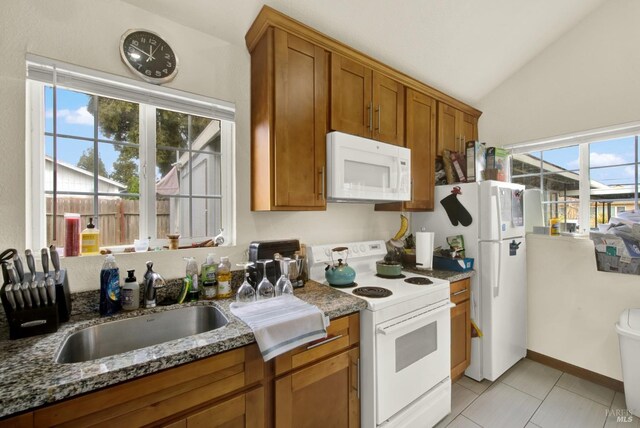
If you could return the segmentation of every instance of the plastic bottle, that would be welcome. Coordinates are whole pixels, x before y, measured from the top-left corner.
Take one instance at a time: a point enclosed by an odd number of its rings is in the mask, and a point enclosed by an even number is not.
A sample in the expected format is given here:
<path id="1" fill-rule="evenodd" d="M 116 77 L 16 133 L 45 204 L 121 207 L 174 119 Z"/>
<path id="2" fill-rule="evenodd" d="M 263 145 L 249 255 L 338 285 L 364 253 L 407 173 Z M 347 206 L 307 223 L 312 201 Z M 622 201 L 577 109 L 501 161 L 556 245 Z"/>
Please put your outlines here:
<path id="1" fill-rule="evenodd" d="M 207 300 L 212 300 L 216 298 L 217 294 L 217 284 L 216 275 L 217 265 L 215 262 L 213 253 L 209 253 L 205 262 L 202 266 L 201 272 L 202 294 L 203 298 Z"/>
<path id="2" fill-rule="evenodd" d="M 134 310 L 139 309 L 140 303 L 140 287 L 135 276 L 134 277 L 135 270 L 128 270 L 128 276 L 125 280 L 124 284 L 121 291 L 121 302 L 123 310 Z"/>
<path id="3" fill-rule="evenodd" d="M 100 273 L 100 302 L 99 307 L 100 315 L 103 316 L 111 315 L 116 313 L 121 309 L 120 294 L 120 283 L 119 270 L 116 264 L 115 258 L 112 254 L 106 255 L 106 257 Z"/>
<path id="4" fill-rule="evenodd" d="M 195 301 L 199 300 L 199 296 L 200 292 L 199 282 L 198 265 L 194 257 L 190 257 L 187 259 L 186 272 L 186 277 L 190 279 L 190 287 L 188 292 L 187 301 Z"/>
<path id="5" fill-rule="evenodd" d="M 89 223 L 86 227 L 81 234 L 81 255 L 94 255 L 99 254 L 99 235 L 100 233 L 93 223 L 93 218 L 89 218 Z"/>
<path id="6" fill-rule="evenodd" d="M 80 219 L 80 214 L 74 213 L 64 213 L 65 231 L 65 238 L 64 253 L 65 257 L 76 256 L 80 256 L 80 236 L 81 232 Z"/>
<path id="7" fill-rule="evenodd" d="M 230 287 L 231 277 L 231 266 L 228 257 L 221 257 L 221 261 L 217 269 L 217 279 L 218 283 L 217 294 L 217 299 L 229 298 L 232 294 L 231 285 Z"/>
<path id="8" fill-rule="evenodd" d="M 550 221 L 550 235 L 553 236 L 559 236 L 560 234 L 560 219 L 558 218 L 550 218 L 549 223 Z"/>

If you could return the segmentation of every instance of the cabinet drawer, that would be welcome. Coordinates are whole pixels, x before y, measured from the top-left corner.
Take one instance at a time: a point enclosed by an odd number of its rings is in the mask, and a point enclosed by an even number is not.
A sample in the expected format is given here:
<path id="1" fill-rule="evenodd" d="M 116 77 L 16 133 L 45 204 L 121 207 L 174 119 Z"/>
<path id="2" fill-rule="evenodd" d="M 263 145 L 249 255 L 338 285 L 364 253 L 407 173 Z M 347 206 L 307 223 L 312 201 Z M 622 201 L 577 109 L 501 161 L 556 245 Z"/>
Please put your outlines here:
<path id="1" fill-rule="evenodd" d="M 301 346 L 275 358 L 275 375 L 278 376 L 291 370 L 309 364 L 327 356 L 345 350 L 359 342 L 359 314 L 357 313 L 332 320 L 327 330 L 327 337 Z"/>
<path id="2" fill-rule="evenodd" d="M 453 303 L 457 304 L 466 300 L 470 299 L 470 279 L 466 279 L 450 283 L 450 298 Z"/>

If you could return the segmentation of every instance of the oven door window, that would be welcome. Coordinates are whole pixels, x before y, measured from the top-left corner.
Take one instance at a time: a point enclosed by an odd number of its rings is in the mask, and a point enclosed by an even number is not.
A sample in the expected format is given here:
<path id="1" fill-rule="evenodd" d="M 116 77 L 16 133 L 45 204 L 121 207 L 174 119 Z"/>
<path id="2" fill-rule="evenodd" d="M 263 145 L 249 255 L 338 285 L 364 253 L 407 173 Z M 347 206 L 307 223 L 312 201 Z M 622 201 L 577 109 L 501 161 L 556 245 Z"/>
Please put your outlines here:
<path id="1" fill-rule="evenodd" d="M 376 409 L 377 424 L 381 424 L 442 381 L 447 379 L 450 373 L 450 316 L 449 303 L 434 305 L 435 308 L 425 308 L 377 325 L 375 338 L 377 383 L 376 390 Z"/>
<path id="2" fill-rule="evenodd" d="M 437 336 L 437 323 L 433 322 L 425 326 L 412 331 L 396 339 L 395 344 L 396 365 L 395 370 L 399 372 L 436 351 L 438 350 Z"/>

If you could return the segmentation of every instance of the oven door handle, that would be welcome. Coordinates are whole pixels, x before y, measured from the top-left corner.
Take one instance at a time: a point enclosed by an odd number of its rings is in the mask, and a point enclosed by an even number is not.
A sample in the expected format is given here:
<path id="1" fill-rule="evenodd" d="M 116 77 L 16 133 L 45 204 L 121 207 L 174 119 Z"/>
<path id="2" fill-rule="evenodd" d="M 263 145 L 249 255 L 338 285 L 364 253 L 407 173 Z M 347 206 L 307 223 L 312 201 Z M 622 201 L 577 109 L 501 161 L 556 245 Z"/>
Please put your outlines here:
<path id="1" fill-rule="evenodd" d="M 436 315 L 443 311 L 448 310 L 456 306 L 453 302 L 447 302 L 447 303 L 438 307 L 423 313 L 399 322 L 391 325 L 387 327 L 377 327 L 377 334 L 388 335 L 393 334 L 393 333 L 411 326 L 415 324 L 420 324 L 426 319 L 431 318 Z"/>

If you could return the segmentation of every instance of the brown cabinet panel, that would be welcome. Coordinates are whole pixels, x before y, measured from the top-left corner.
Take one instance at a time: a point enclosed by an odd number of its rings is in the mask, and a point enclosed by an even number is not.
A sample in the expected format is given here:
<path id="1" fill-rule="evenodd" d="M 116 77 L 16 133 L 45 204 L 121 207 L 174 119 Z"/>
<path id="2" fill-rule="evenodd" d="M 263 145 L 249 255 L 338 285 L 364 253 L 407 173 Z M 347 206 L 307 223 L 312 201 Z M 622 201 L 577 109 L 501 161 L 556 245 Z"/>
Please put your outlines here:
<path id="1" fill-rule="evenodd" d="M 465 141 L 478 140 L 478 118 L 448 105 L 440 102 L 438 104 L 438 134 L 437 155 L 442 156 L 444 149 L 448 150 L 461 152 L 465 152 Z"/>
<path id="2" fill-rule="evenodd" d="M 405 203 L 405 210 L 416 211 L 433 210 L 434 206 L 435 166 L 436 136 L 436 100 L 412 89 L 407 89 L 406 132 L 406 139 L 407 147 L 411 149 L 412 195 L 412 200 Z"/>
<path id="3" fill-rule="evenodd" d="M 264 415 L 264 388 L 260 387 L 255 389 L 211 406 L 192 415 L 186 418 L 186 428 L 239 427 L 254 427 L 259 428 L 265 426 Z"/>
<path id="4" fill-rule="evenodd" d="M 457 127 L 457 116 L 458 110 L 452 107 L 442 103 L 439 103 L 438 108 L 438 131 L 437 154 L 438 156 L 442 156 L 444 150 L 458 151 L 459 146 L 459 137 Z"/>
<path id="5" fill-rule="evenodd" d="M 403 85 L 392 79 L 377 72 L 373 72 L 372 88 L 373 100 L 373 139 L 391 144 L 404 146 L 404 89 Z"/>
<path id="6" fill-rule="evenodd" d="M 118 425 L 139 426 L 163 421 L 188 410 L 249 386 L 262 380 L 264 373 L 261 355 L 255 344 L 246 347 L 233 350 L 175 368 L 150 375 L 36 410 L 34 414 L 35 426 L 43 427 L 63 425 L 68 426 L 84 426 L 91 425 L 114 426 Z"/>
<path id="7" fill-rule="evenodd" d="M 358 374 L 359 348 L 355 348 L 318 362 L 311 366 L 298 370 L 275 381 L 275 425 L 282 428 L 303 426 L 311 428 L 338 427 L 350 428 L 359 426 L 359 402 L 358 393 L 359 383 Z"/>
<path id="8" fill-rule="evenodd" d="M 470 279 L 463 280 L 451 283 L 451 301 L 457 305 L 451 311 L 451 379 L 455 380 L 462 376 L 470 363 L 471 353 L 471 332 L 470 309 Z"/>
<path id="9" fill-rule="evenodd" d="M 252 187 L 252 210 L 324 210 L 326 205 L 324 192 L 325 158 L 325 138 L 327 130 L 328 87 L 328 52 L 300 38 L 279 29 L 269 29 L 252 53 L 252 143 Z"/>
<path id="10" fill-rule="evenodd" d="M 363 65 L 339 55 L 331 54 L 331 129 L 351 134 L 370 138 L 372 134 L 373 120 L 373 114 L 371 100 L 371 87 L 372 71 Z"/>

